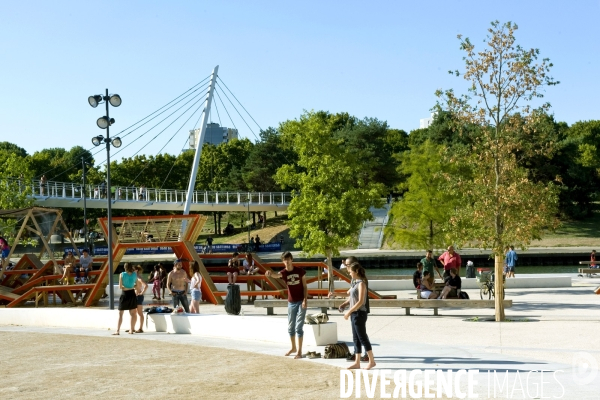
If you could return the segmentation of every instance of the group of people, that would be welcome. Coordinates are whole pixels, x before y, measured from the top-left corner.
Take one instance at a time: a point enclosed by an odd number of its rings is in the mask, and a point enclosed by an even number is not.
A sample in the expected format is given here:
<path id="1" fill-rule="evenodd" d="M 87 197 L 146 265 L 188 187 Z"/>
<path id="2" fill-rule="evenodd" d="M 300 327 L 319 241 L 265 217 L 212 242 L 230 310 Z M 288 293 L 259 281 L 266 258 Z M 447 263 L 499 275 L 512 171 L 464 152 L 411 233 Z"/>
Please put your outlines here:
<path id="1" fill-rule="evenodd" d="M 162 288 L 164 297 L 164 290 L 167 289 L 172 298 L 174 308 L 182 307 L 186 313 L 192 313 L 199 314 L 199 304 L 201 300 L 201 292 L 202 278 L 198 262 L 193 262 L 191 266 L 191 279 L 183 268 L 183 259 L 177 259 L 174 263 L 173 270 L 167 274 L 165 285 L 163 285 L 166 270 L 162 264 L 158 264 L 150 274 L 149 281 L 153 283 L 153 299 L 160 299 L 160 292 Z M 122 323 L 124 311 L 128 310 L 131 317 L 131 325 L 128 334 L 143 333 L 143 313 L 144 295 L 148 285 L 142 278 L 143 269 L 140 265 L 134 266 L 129 263 L 125 263 L 124 270 L 119 276 L 119 286 L 121 293 L 118 306 L 119 314 L 117 329 L 113 335 L 119 335 Z M 187 296 L 189 287 L 192 299 L 190 307 Z M 134 328 L 139 317 L 139 322 L 138 330 Z"/>
<path id="2" fill-rule="evenodd" d="M 56 272 L 62 273 L 62 277 L 59 281 L 64 285 L 69 285 L 71 282 L 71 274 L 75 273 L 74 284 L 81 284 L 88 283 L 88 274 L 93 268 L 93 258 L 89 253 L 89 249 L 83 249 L 79 260 L 76 259 L 72 250 L 68 251 L 63 260 L 63 266 Z"/>
<path id="3" fill-rule="evenodd" d="M 360 362 L 365 360 L 362 356 L 362 347 L 366 351 L 368 364 L 364 369 L 370 369 L 376 366 L 373 354 L 372 347 L 366 331 L 366 324 L 369 311 L 367 294 L 368 290 L 368 283 L 364 269 L 355 257 L 350 257 L 345 261 L 345 265 L 348 270 L 352 279 L 350 288 L 347 293 L 348 299 L 339 307 L 339 311 L 344 313 L 344 319 L 350 319 L 352 328 L 355 353 L 352 359 L 353 363 L 348 369 L 355 369 L 360 368 Z M 291 349 L 284 355 L 289 356 L 295 354 L 296 359 L 302 358 L 303 328 L 306 314 L 308 294 L 305 269 L 293 266 L 293 255 L 289 252 L 284 252 L 282 258 L 285 268 L 278 272 L 268 271 L 264 274 L 268 277 L 283 279 L 288 289 L 288 332 L 291 343 Z M 335 296 L 331 292 L 330 297 Z"/>
<path id="4" fill-rule="evenodd" d="M 236 284 L 237 278 L 240 275 L 254 275 L 260 270 L 255 264 L 252 254 L 248 251 L 242 261 L 240 261 L 239 254 L 238 252 L 234 252 L 232 258 L 228 261 L 228 265 L 226 273 L 228 278 L 229 285 Z M 256 289 L 255 281 L 251 279 L 247 279 L 247 289 L 250 291 L 255 291 Z M 257 296 L 248 296 L 248 302 L 255 300 Z"/>

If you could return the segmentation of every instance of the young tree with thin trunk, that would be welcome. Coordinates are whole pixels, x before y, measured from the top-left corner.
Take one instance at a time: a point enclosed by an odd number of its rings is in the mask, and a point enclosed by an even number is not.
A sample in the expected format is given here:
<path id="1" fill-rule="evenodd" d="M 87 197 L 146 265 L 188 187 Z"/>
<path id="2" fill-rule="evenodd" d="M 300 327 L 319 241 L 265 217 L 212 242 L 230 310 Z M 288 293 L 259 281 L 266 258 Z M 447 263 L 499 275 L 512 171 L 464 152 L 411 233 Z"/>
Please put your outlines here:
<path id="1" fill-rule="evenodd" d="M 437 145 L 427 140 L 419 145 L 411 145 L 411 149 L 398 157 L 401 161 L 398 171 L 401 175 L 409 176 L 400 188 L 406 190 L 401 198 L 393 204 L 391 211 L 392 223 L 387 226 L 386 230 L 403 248 L 420 249 L 432 249 L 445 247 L 448 242 L 446 226 L 456 204 L 456 196 L 450 196 L 442 191 L 445 184 L 445 175 L 455 170 L 456 164 L 445 163 L 444 157 L 447 147 L 442 145 Z"/>
<path id="2" fill-rule="evenodd" d="M 359 232 L 364 221 L 374 218 L 369 208 L 373 206 L 381 206 L 384 189 L 383 185 L 371 182 L 370 173 L 364 167 L 365 163 L 343 146 L 343 139 L 335 135 L 345 124 L 348 114 L 331 114 L 324 112 L 305 112 L 299 119 L 282 123 L 279 130 L 285 143 L 296 151 L 298 158 L 297 165 L 287 164 L 278 169 L 275 178 L 278 184 L 296 188 L 288 209 L 290 236 L 297 238 L 295 246 L 302 249 L 307 255 L 323 254 L 327 257 L 330 290 L 333 289 L 332 257 L 338 255 L 340 248 L 357 246 Z"/>
<path id="3" fill-rule="evenodd" d="M 534 239 L 539 238 L 543 230 L 554 225 L 557 208 L 557 190 L 555 185 L 533 182 L 527 170 L 518 164 L 518 156 L 540 154 L 551 156 L 556 144 L 540 135 L 534 127 L 550 107 L 547 102 L 534 109 L 532 103 L 543 96 L 543 88 L 559 83 L 548 74 L 552 66 L 547 58 L 538 63 L 539 49 L 527 50 L 516 44 L 514 35 L 518 27 L 510 22 L 503 24 L 496 21 L 491 24 L 484 48 L 477 52 L 474 45 L 468 38 L 458 37 L 465 55 L 465 70 L 461 75 L 470 83 L 469 95 L 456 96 L 452 90 L 436 92 L 440 100 L 437 107 L 449 111 L 455 118 L 454 128 L 461 132 L 464 126 L 474 124 L 481 127 L 480 132 L 473 138 L 469 154 L 449 154 L 448 161 L 453 162 L 458 157 L 470 167 L 471 173 L 468 179 L 458 176 L 451 177 L 445 190 L 452 194 L 459 194 L 463 200 L 449 220 L 451 231 L 458 244 L 474 240 L 483 248 L 491 249 L 495 258 L 495 282 L 496 321 L 504 321 L 502 273 L 505 247 L 509 245 L 526 246 Z"/>

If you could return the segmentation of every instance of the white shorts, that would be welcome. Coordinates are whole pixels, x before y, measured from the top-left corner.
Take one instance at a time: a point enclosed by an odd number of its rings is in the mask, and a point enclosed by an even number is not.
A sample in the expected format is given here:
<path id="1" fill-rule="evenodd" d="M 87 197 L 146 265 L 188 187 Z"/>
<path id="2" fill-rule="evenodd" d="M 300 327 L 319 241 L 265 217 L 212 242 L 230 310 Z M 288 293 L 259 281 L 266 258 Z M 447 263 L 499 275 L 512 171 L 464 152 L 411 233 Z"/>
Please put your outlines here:
<path id="1" fill-rule="evenodd" d="M 428 299 L 432 293 L 431 291 L 427 290 L 425 291 L 421 291 L 421 298 L 426 299 Z"/>

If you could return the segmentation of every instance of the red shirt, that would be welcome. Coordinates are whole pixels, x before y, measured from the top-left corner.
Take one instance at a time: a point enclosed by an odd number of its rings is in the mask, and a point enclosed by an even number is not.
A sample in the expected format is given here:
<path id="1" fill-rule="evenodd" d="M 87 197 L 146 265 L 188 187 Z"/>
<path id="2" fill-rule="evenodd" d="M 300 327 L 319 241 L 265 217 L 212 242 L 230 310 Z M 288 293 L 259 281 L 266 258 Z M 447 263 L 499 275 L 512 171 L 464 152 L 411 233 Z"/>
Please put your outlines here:
<path id="1" fill-rule="evenodd" d="M 294 267 L 292 271 L 288 271 L 285 267 L 281 272 L 282 278 L 285 281 L 288 288 L 288 302 L 298 302 L 304 300 L 304 287 L 302 283 L 302 279 L 306 273 L 305 270 L 297 267 Z"/>
<path id="2" fill-rule="evenodd" d="M 461 258 L 459 254 L 455 252 L 452 256 L 446 251 L 437 259 L 440 261 L 444 264 L 444 269 L 445 271 L 449 270 L 452 268 L 458 269 L 456 270 L 459 271 L 462 263 Z"/>

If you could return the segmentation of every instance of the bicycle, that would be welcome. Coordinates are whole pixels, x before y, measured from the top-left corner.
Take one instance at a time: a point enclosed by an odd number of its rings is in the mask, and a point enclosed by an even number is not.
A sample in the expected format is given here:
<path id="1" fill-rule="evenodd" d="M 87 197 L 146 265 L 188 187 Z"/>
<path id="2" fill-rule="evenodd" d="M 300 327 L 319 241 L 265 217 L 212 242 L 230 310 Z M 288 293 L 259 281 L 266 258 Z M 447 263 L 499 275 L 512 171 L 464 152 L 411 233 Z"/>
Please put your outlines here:
<path id="1" fill-rule="evenodd" d="M 480 298 L 483 300 L 485 296 L 489 301 L 493 296 L 495 299 L 495 275 L 493 272 L 483 271 L 477 276 L 477 281 L 480 287 Z M 505 291 L 503 287 L 502 293 L 504 298 Z M 505 281 L 505 278 L 503 274 L 503 281 Z"/>

